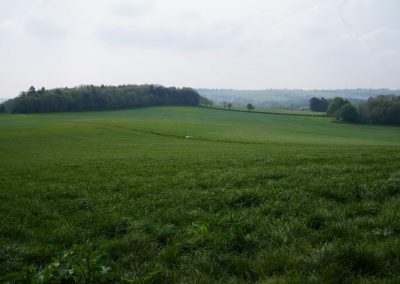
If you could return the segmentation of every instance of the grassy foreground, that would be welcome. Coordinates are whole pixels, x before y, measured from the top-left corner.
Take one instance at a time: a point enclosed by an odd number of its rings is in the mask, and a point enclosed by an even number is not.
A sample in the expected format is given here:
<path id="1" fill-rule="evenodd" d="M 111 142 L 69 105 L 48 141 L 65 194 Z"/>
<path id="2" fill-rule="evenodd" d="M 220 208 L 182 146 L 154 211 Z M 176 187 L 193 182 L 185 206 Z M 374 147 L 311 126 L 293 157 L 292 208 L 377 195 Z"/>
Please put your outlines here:
<path id="1" fill-rule="evenodd" d="M 108 112 L 74 113 L 31 115 L 0 115 L 0 275 L 23 270 L 32 263 L 38 271 L 64 251 L 92 249 L 104 252 L 102 263 L 126 281 L 158 283 L 177 282 L 189 283 L 300 282 L 330 283 L 400 281 L 400 128 L 332 123 L 330 118 L 255 114 L 199 108 L 168 107 Z"/>

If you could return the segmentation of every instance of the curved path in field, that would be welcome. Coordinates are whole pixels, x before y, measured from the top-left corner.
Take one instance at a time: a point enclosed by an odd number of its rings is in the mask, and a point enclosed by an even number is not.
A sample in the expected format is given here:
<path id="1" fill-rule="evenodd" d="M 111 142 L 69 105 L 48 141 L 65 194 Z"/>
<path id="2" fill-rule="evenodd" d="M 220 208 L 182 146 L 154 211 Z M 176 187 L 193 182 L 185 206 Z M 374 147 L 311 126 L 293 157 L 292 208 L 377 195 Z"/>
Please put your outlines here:
<path id="1" fill-rule="evenodd" d="M 222 143 L 228 143 L 247 144 L 262 145 L 267 143 L 251 141 L 245 141 L 217 139 L 204 138 L 196 136 L 191 136 L 189 137 L 182 135 L 171 134 L 159 132 L 152 130 L 141 129 L 137 128 L 133 128 L 124 126 L 108 124 L 104 123 L 92 122 L 82 122 L 70 121 L 69 123 L 75 124 L 96 126 L 106 128 L 116 129 L 128 131 L 145 134 L 150 135 L 160 136 L 162 137 L 179 139 L 186 140 L 191 140 L 211 142 Z"/>

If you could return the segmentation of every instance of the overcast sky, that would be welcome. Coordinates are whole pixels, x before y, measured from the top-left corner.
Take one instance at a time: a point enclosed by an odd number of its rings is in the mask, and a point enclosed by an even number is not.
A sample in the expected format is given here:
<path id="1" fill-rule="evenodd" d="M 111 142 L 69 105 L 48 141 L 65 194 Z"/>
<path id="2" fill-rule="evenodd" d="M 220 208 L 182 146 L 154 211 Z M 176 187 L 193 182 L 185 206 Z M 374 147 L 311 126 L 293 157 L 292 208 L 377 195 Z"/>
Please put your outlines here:
<path id="1" fill-rule="evenodd" d="M 157 83 L 169 86 L 188 86 L 195 87 L 256 89 L 273 88 L 382 88 L 400 88 L 400 0 L 107 0 L 0 0 L 0 97 L 13 97 L 30 86 L 51 88 L 84 84 L 126 84 Z"/>

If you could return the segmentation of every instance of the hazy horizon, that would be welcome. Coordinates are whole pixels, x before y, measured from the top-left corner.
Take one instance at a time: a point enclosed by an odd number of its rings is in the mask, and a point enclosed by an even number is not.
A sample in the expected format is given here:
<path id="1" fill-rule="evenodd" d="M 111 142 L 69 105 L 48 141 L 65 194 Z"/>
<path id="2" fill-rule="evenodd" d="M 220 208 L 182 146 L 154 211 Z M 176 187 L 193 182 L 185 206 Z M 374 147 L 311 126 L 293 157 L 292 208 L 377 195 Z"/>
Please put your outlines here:
<path id="1" fill-rule="evenodd" d="M 0 59 L 2 63 L 0 93 L 0 98 L 11 98 L 32 85 L 38 88 L 72 87 L 84 84 L 109 85 L 155 83 L 169 86 L 217 89 L 261 90 L 268 89 L 287 89 L 324 90 L 370 88 L 400 89 L 397 71 L 400 67 L 400 2 L 396 0 L 316 0 L 282 1 L 242 0 L 227 1 L 134 0 L 100 1 L 0 0 Z"/>

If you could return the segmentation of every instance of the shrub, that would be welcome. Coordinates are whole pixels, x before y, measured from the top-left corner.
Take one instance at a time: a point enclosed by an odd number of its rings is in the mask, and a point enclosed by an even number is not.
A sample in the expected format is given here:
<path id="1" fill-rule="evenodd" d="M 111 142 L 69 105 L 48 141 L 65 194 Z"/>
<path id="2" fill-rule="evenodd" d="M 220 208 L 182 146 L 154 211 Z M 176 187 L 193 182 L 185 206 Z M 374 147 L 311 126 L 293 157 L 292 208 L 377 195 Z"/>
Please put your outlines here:
<path id="1" fill-rule="evenodd" d="M 344 105 L 349 103 L 349 101 L 344 99 L 341 97 L 335 97 L 330 101 L 328 106 L 327 113 L 329 115 L 336 115 L 336 112 Z"/>
<path id="2" fill-rule="evenodd" d="M 340 121 L 349 122 L 355 122 L 357 121 L 359 116 L 358 115 L 357 109 L 352 105 L 349 103 L 348 103 L 344 105 L 336 112 L 336 119 Z"/>

